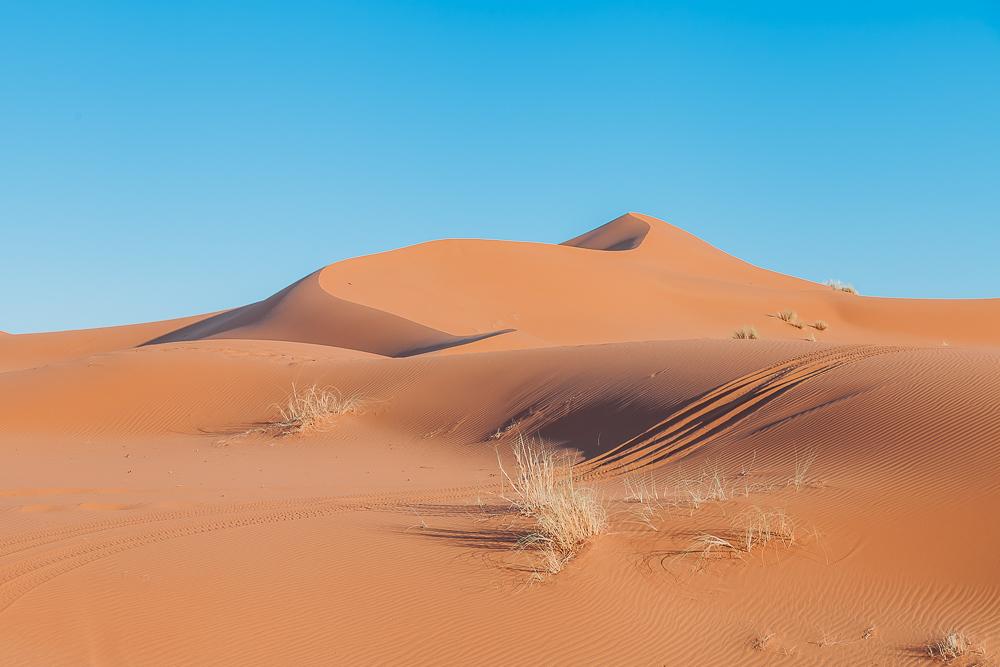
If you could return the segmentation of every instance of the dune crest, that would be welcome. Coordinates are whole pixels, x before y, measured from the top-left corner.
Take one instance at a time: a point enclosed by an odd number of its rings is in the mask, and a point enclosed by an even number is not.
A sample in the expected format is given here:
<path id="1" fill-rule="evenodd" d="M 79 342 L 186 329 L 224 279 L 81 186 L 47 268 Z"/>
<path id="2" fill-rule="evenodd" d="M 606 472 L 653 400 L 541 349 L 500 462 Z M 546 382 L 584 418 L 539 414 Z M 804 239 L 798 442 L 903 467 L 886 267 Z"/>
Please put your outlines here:
<path id="1" fill-rule="evenodd" d="M 650 230 L 650 225 L 639 218 L 637 214 L 629 213 L 586 233 L 564 242 L 560 245 L 607 251 L 613 251 L 630 250 L 639 247 Z"/>
<path id="2" fill-rule="evenodd" d="M 996 344 L 1000 339 L 1000 299 L 956 300 L 885 299 L 845 294 L 822 285 L 753 266 L 664 221 L 639 213 L 629 213 L 560 245 L 464 239 L 434 241 L 330 264 L 262 301 L 226 311 L 155 323 L 71 332 L 4 336 L 0 351 L 0 369 L 20 368 L 131 346 L 208 338 L 236 338 L 315 343 L 397 357 L 443 351 L 447 354 L 533 347 L 664 339 L 729 338 L 738 327 L 752 325 L 765 339 L 808 340 L 810 335 L 835 343 Z M 788 307 L 805 319 L 798 329 L 773 316 Z M 822 333 L 807 324 L 823 321 Z"/>
<path id="3" fill-rule="evenodd" d="M 318 344 L 363 351 L 391 357 L 402 357 L 450 348 L 505 333 L 510 330 L 493 331 L 465 336 L 456 336 L 424 326 L 389 313 L 352 303 L 331 295 L 319 288 L 317 272 L 307 276 L 265 300 L 215 315 L 146 341 L 143 345 L 222 338 L 235 339 L 277 340 Z"/>

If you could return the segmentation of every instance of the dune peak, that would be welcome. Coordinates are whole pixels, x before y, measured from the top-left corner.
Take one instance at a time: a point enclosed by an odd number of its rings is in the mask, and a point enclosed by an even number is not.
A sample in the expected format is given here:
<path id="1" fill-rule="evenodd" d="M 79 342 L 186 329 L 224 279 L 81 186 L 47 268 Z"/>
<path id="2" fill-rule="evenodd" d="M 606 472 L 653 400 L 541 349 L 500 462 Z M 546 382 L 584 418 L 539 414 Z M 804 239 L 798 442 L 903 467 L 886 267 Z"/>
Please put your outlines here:
<path id="1" fill-rule="evenodd" d="M 642 215 L 630 212 L 592 230 L 562 243 L 559 245 L 606 251 L 619 251 L 632 250 L 639 247 L 651 229 L 650 223 L 642 219 Z"/>

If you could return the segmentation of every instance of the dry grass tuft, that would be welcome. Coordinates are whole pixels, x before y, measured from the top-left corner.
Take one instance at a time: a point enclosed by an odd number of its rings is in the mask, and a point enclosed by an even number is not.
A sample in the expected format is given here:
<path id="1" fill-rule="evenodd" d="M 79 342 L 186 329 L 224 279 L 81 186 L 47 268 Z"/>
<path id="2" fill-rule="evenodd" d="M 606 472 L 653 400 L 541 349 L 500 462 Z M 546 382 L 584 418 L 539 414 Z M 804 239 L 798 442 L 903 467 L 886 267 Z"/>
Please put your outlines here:
<path id="1" fill-rule="evenodd" d="M 711 557 L 716 553 L 741 557 L 774 542 L 779 542 L 787 547 L 795 543 L 795 530 L 793 522 L 783 510 L 768 510 L 754 506 L 733 517 L 730 530 L 722 535 L 706 533 L 701 533 L 694 538 L 695 551 L 699 553 L 703 559 Z"/>
<path id="2" fill-rule="evenodd" d="M 562 570 L 565 564 L 572 559 L 589 540 L 603 532 L 607 526 L 607 511 L 591 490 L 577 486 L 572 475 L 572 468 L 568 461 L 558 462 L 555 453 L 539 443 L 532 443 L 520 437 L 513 450 L 517 469 L 512 478 L 500 463 L 502 476 L 511 487 L 512 495 L 505 497 L 518 512 L 534 519 L 535 529 L 519 541 L 518 548 L 537 548 L 541 554 L 541 571 L 554 574 Z"/>
<path id="3" fill-rule="evenodd" d="M 806 325 L 800 320 L 798 315 L 795 311 L 788 309 L 777 312 L 774 316 L 790 325 L 799 329 L 803 329 Z"/>
<path id="4" fill-rule="evenodd" d="M 569 478 L 557 487 L 557 492 L 547 504 L 543 505 L 535 516 L 537 530 L 521 539 L 521 546 L 538 546 L 542 548 L 544 570 L 552 574 L 558 573 L 568 561 L 572 559 L 589 540 L 603 532 L 607 525 L 607 512 L 591 490 L 578 487 Z"/>
<path id="5" fill-rule="evenodd" d="M 733 553 L 738 552 L 738 548 L 729 540 L 719 535 L 703 533 L 696 536 L 693 541 L 698 548 L 702 558 L 707 558 L 711 556 L 714 551 L 721 550 L 728 553 Z"/>
<path id="6" fill-rule="evenodd" d="M 795 311 L 791 310 L 782 310 L 775 315 L 781 320 L 788 323 L 798 322 L 798 315 Z"/>
<path id="7" fill-rule="evenodd" d="M 963 633 L 954 630 L 950 630 L 940 637 L 925 645 L 926 652 L 930 658 L 946 662 L 950 662 L 971 653 L 979 652 L 972 644 L 968 637 Z"/>
<path id="8" fill-rule="evenodd" d="M 627 477 L 623 478 L 623 482 L 625 489 L 624 501 L 631 503 L 646 504 L 660 501 L 660 492 L 652 475 L 648 476 L 638 477 Z"/>
<path id="9" fill-rule="evenodd" d="M 654 477 L 652 473 L 643 476 L 623 478 L 625 492 L 623 501 L 636 506 L 629 511 L 633 518 L 653 531 L 659 530 L 655 521 L 658 514 L 671 504 L 667 499 L 665 489 L 662 494 Z"/>
<path id="10" fill-rule="evenodd" d="M 773 633 L 767 633 L 758 635 L 751 640 L 751 649 L 758 651 L 764 651 L 770 641 L 774 637 Z"/>
<path id="11" fill-rule="evenodd" d="M 315 385 L 300 393 L 294 384 L 293 389 L 284 406 L 278 407 L 284 421 L 299 421 L 305 423 L 318 421 L 329 415 L 342 415 L 356 412 L 360 405 L 360 399 L 355 396 L 346 396 L 336 389 L 330 388 L 321 388 Z"/>
<path id="12" fill-rule="evenodd" d="M 843 292 L 854 295 L 858 294 L 857 290 L 852 285 L 844 283 L 838 280 L 830 280 L 825 284 L 836 291 Z"/>
<path id="13" fill-rule="evenodd" d="M 699 477 L 683 479 L 676 484 L 670 505 L 677 508 L 685 508 L 693 512 L 706 503 L 724 502 L 741 497 L 749 497 L 752 493 L 772 491 L 778 484 L 751 481 L 755 475 L 752 468 L 756 460 L 756 452 L 753 460 L 748 464 L 744 463 L 730 475 L 720 466 L 710 463 L 705 465 Z"/>
<path id="14" fill-rule="evenodd" d="M 513 450 L 516 471 L 513 479 L 506 471 L 498 459 L 500 470 L 513 492 L 510 496 L 503 496 L 520 514 L 530 517 L 535 516 L 557 493 L 558 479 L 561 473 L 560 468 L 568 468 L 569 464 L 565 461 L 561 464 L 557 463 L 555 452 L 545 448 L 542 443 L 534 443 L 519 435 Z"/>
<path id="15" fill-rule="evenodd" d="M 735 496 L 737 492 L 736 488 L 729 482 L 724 472 L 717 468 L 711 468 L 703 472 L 699 478 L 683 480 L 677 485 L 679 495 L 692 509 L 697 509 L 707 502 L 723 502 Z"/>
<path id="16" fill-rule="evenodd" d="M 755 328 L 751 326 L 743 326 L 734 331 L 732 338 L 736 339 L 745 340 L 755 340 L 759 338 L 759 334 Z"/>
<path id="17" fill-rule="evenodd" d="M 321 431 L 331 426 L 337 417 L 359 413 L 364 402 L 362 398 L 356 395 L 345 395 L 335 388 L 313 385 L 303 391 L 293 384 L 291 392 L 283 403 L 274 405 L 280 416 L 276 419 L 258 424 L 239 435 L 247 435 L 259 433 L 280 437 L 313 431 Z"/>
<path id="18" fill-rule="evenodd" d="M 816 320 L 811 326 L 815 329 L 819 331 L 824 331 L 828 329 L 828 325 L 826 321 L 822 320 Z"/>
<path id="19" fill-rule="evenodd" d="M 787 485 L 792 486 L 798 491 L 809 487 L 816 486 L 817 482 L 808 474 L 816 458 L 816 454 L 814 450 L 809 450 L 801 454 L 796 453 L 794 472 L 792 477 L 788 480 Z"/>
<path id="20" fill-rule="evenodd" d="M 786 547 L 794 543 L 794 525 L 791 520 L 783 510 L 768 511 L 755 506 L 734 517 L 733 522 L 733 527 L 739 539 L 738 547 L 744 553 L 749 553 L 774 541 L 781 541 Z"/>

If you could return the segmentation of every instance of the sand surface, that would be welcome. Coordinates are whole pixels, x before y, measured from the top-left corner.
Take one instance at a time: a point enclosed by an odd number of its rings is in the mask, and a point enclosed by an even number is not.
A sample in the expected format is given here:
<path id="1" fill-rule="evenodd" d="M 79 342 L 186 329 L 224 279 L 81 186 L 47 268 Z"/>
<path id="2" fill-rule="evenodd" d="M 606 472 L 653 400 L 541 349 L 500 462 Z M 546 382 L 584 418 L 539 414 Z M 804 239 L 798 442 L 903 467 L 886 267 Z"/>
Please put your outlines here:
<path id="1" fill-rule="evenodd" d="M 978 650 L 951 664 L 998 664 L 1000 635 L 1000 300 L 909 300 L 860 296 L 749 265 L 662 221 L 633 212 L 560 245 L 480 240 L 442 240 L 331 264 L 256 304 L 182 319 L 112 328 L 0 337 L 0 663 L 7 665 L 350 664 L 931 665 L 923 645 L 952 629 L 965 633 Z M 511 511 L 499 471 L 519 436 L 543 440 L 572 458 L 577 483 L 595 490 L 610 515 L 610 525 L 557 574 L 538 573 L 538 554 L 516 546 L 531 522 Z M 316 385 L 361 399 L 359 407 L 317 431 L 280 437 L 264 428 L 293 389 Z M 745 554 L 705 555 L 692 546 L 702 534 L 723 535 L 751 508 L 786 513 L 795 537 Z M 727 497 L 691 504 L 689 490 L 707 479 L 720 480 Z M 733 340 L 742 325 L 756 328 L 759 340 Z M 776 316 L 781 310 L 796 311 L 801 328 Z"/>

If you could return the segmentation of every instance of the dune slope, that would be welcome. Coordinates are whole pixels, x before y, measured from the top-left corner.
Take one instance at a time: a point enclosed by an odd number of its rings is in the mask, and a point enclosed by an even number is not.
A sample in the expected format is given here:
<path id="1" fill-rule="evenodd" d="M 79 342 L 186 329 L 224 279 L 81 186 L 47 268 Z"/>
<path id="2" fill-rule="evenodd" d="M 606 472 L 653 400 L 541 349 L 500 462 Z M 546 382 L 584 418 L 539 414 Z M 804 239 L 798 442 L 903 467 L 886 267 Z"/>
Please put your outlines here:
<path id="1" fill-rule="evenodd" d="M 494 331 L 462 337 L 450 335 L 385 312 L 334 297 L 320 288 L 317 274 L 311 274 L 266 300 L 206 318 L 148 341 L 143 345 L 152 345 L 171 342 L 223 338 L 296 341 L 358 350 L 394 357 L 410 356 L 461 345 L 508 332 Z"/>

